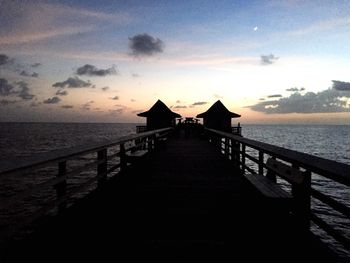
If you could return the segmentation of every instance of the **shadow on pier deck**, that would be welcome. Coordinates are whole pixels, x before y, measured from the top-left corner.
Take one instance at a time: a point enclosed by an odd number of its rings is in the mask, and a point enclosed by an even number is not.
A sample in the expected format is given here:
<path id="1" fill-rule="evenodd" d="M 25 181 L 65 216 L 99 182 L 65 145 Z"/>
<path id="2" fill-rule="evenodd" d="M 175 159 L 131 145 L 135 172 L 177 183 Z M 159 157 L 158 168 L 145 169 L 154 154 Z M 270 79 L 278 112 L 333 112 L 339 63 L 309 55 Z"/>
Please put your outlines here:
<path id="1" fill-rule="evenodd" d="M 60 215 L 42 224 L 39 230 L 30 239 L 17 243 L 14 250 L 9 250 L 11 261 L 26 260 L 46 261 L 67 260 L 79 260 L 122 261 L 148 260 L 167 262 L 189 262 L 210 261 L 215 262 L 261 260 L 277 261 L 281 262 L 322 258 L 324 262 L 331 261 L 330 255 L 312 237 L 309 232 L 305 233 L 296 227 L 286 211 L 262 198 L 243 176 L 240 170 L 235 169 L 231 162 L 225 159 L 207 141 L 200 138 L 181 137 L 168 139 L 166 147 L 144 157 L 139 163 L 120 175 L 102 189 L 94 193 Z"/>

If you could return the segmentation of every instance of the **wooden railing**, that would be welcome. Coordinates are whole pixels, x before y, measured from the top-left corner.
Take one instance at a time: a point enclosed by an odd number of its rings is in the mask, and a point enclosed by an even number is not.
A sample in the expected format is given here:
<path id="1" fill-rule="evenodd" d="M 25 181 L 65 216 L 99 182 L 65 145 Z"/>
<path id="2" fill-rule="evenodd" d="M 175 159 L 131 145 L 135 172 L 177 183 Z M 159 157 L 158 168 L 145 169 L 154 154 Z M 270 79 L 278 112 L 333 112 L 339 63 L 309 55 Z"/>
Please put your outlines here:
<path id="1" fill-rule="evenodd" d="M 149 152 L 154 151 L 158 144 L 157 142 L 167 137 L 173 129 L 171 128 L 161 129 L 117 138 L 116 140 L 89 144 L 72 148 L 59 150 L 41 154 L 37 154 L 24 159 L 14 158 L 0 161 L 0 179 L 5 179 L 19 176 L 19 180 L 23 181 L 28 173 L 39 174 L 38 170 L 44 168 L 45 177 L 47 180 L 41 182 L 30 186 L 28 189 L 22 189 L 14 194 L 7 196 L 1 193 L 0 207 L 0 211 L 10 211 L 15 206 L 21 206 L 24 199 L 32 199 L 32 196 L 40 195 L 39 191 L 54 191 L 54 196 L 53 200 L 39 200 L 43 205 L 26 215 L 18 224 L 13 221 L 6 226 L 0 226 L 0 241 L 27 225 L 34 220 L 52 211 L 60 212 L 67 207 L 67 201 L 73 196 L 79 194 L 86 193 L 86 189 L 95 185 L 95 188 L 100 188 L 113 177 L 122 172 L 129 165 L 127 159 L 128 153 L 140 150 Z M 86 180 L 73 189 L 69 188 L 69 179 L 75 176 L 80 175 L 85 172 L 91 173 Z M 83 159 L 83 165 L 70 169 L 69 165 L 79 160 Z M 49 170 L 51 166 L 51 176 L 47 176 L 45 169 Z"/>
<path id="2" fill-rule="evenodd" d="M 345 164 L 330 160 L 276 146 L 223 132 L 211 129 L 204 129 L 208 135 L 209 140 L 217 145 L 219 151 L 223 154 L 236 165 L 240 167 L 243 173 L 248 172 L 254 174 L 267 176 L 265 175 L 269 172 L 266 163 L 267 158 L 272 158 L 278 160 L 302 171 L 307 175 L 311 176 L 311 180 L 309 180 L 309 185 L 307 194 L 310 196 L 308 203 L 303 205 L 309 206 L 309 213 L 304 215 L 310 223 L 310 220 L 344 246 L 345 249 L 350 249 L 350 240 L 343 232 L 339 230 L 333 225 L 320 217 L 313 212 L 310 206 L 310 199 L 313 198 L 319 200 L 325 205 L 343 215 L 346 219 L 350 220 L 350 212 L 349 203 L 344 203 L 339 200 L 337 200 L 328 193 L 314 187 L 315 181 L 315 177 L 320 176 L 329 179 L 330 182 L 337 182 L 343 189 L 344 193 L 347 193 L 348 202 L 350 202 L 350 165 Z M 249 159 L 251 164 L 255 164 L 254 166 L 246 164 Z"/>

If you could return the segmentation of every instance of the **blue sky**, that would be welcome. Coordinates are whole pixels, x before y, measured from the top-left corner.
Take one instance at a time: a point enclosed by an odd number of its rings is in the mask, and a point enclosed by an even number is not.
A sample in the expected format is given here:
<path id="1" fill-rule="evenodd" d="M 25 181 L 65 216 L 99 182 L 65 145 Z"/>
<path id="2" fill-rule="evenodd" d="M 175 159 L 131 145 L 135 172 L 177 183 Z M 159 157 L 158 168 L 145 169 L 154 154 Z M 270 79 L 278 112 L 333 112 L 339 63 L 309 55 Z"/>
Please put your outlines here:
<path id="1" fill-rule="evenodd" d="M 144 121 L 135 114 L 148 109 L 158 98 L 184 117 L 193 116 L 204 111 L 219 98 L 231 110 L 242 115 L 241 123 L 305 123 L 350 124 L 350 45 L 350 1 L 302 1 L 296 0 L 274 1 L 67 1 L 17 1 L 1 0 L 0 5 L 0 106 L 0 121 L 48 121 L 135 122 Z"/>

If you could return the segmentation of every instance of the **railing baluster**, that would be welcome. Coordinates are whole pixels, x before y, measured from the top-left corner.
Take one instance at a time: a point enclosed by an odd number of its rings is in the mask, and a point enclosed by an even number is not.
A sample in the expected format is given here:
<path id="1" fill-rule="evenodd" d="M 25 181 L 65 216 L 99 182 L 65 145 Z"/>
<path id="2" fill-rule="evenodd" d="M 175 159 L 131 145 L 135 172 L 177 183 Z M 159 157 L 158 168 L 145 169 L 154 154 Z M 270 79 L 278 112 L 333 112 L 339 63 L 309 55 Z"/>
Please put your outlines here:
<path id="1" fill-rule="evenodd" d="M 101 187 L 107 180 L 107 149 L 102 149 L 97 152 L 97 158 L 99 162 L 102 161 L 97 166 L 98 184 L 98 187 Z"/>
<path id="2" fill-rule="evenodd" d="M 244 175 L 245 172 L 246 156 L 246 146 L 245 144 L 241 144 L 242 150 L 242 156 L 241 154 L 242 162 L 242 169 Z"/>
<path id="3" fill-rule="evenodd" d="M 124 143 L 121 143 L 120 146 L 120 166 L 121 172 L 125 172 L 127 167 L 126 155 Z"/>
<path id="4" fill-rule="evenodd" d="M 264 159 L 264 153 L 263 151 L 259 151 L 259 157 L 258 172 L 259 174 L 263 175 Z"/>
<path id="5" fill-rule="evenodd" d="M 63 181 L 59 183 L 55 186 L 56 190 L 56 195 L 58 200 L 66 198 L 67 188 L 67 182 L 65 178 L 64 181 Z M 57 177 L 62 177 L 66 176 L 67 171 L 66 166 L 66 161 L 63 161 L 58 163 L 58 172 Z M 58 205 L 58 213 L 62 213 L 61 212 L 66 209 L 67 203 L 65 200 Z"/>

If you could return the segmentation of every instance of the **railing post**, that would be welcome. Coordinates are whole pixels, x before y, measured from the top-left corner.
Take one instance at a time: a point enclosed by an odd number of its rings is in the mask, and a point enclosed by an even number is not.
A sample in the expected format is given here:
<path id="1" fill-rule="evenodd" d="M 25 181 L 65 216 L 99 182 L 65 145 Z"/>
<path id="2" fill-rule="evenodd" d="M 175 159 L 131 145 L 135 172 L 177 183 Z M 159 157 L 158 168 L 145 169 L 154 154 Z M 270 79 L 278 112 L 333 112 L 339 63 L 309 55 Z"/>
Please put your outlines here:
<path id="1" fill-rule="evenodd" d="M 259 151 L 259 160 L 258 169 L 258 173 L 261 175 L 263 175 L 264 159 L 264 153 L 261 151 Z"/>
<path id="2" fill-rule="evenodd" d="M 62 182 L 58 183 L 55 187 L 56 188 L 56 192 L 57 200 L 60 202 L 58 206 L 58 213 L 61 213 L 67 206 L 67 201 L 65 200 L 63 201 L 61 200 L 66 198 L 67 188 L 67 184 L 66 177 Z M 66 161 L 63 161 L 58 163 L 58 172 L 57 177 L 65 177 L 66 175 L 67 170 L 66 167 Z"/>
<path id="3" fill-rule="evenodd" d="M 311 172 L 309 171 L 305 171 L 304 174 L 304 179 L 302 183 L 298 185 L 294 184 L 292 186 L 292 194 L 294 198 L 295 212 L 296 215 L 301 227 L 305 230 L 309 230 L 310 226 L 310 222 L 311 200 Z"/>
<path id="4" fill-rule="evenodd" d="M 97 153 L 97 158 L 99 163 L 98 163 L 97 167 L 98 183 L 98 187 L 100 187 L 106 182 L 107 178 L 107 148 L 100 150 Z"/>
<path id="5" fill-rule="evenodd" d="M 121 172 L 125 172 L 126 168 L 127 168 L 127 164 L 126 155 L 124 143 L 121 143 L 120 146 L 120 153 L 119 151 L 120 157 L 120 166 Z"/>
<path id="6" fill-rule="evenodd" d="M 243 174 L 245 173 L 245 169 L 246 157 L 246 146 L 245 144 L 241 144 L 242 150 L 241 159 L 242 157 L 242 163 L 241 167 L 243 168 L 241 168 L 243 172 Z"/>

